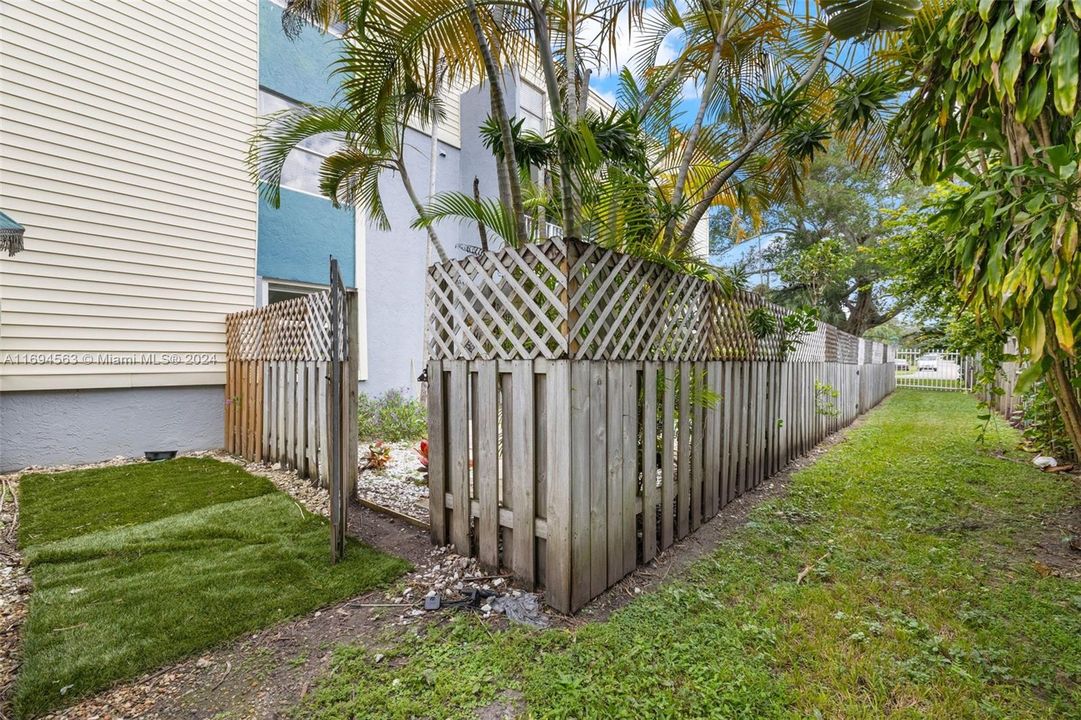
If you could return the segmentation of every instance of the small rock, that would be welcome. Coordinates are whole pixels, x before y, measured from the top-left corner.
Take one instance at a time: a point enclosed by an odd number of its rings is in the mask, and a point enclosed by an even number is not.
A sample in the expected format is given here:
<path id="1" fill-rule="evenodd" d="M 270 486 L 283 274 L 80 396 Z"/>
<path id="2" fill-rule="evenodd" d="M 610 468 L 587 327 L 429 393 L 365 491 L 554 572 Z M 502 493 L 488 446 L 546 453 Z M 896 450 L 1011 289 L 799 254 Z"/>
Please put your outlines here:
<path id="1" fill-rule="evenodd" d="M 204 657 L 200 657 L 196 662 L 196 667 L 201 668 L 205 668 L 209 667 L 214 663 L 208 658 Z"/>
<path id="2" fill-rule="evenodd" d="M 491 604 L 485 604 L 481 607 L 481 611 L 486 614 L 486 616 L 491 613 L 492 609 L 492 608 Z"/>
<path id="3" fill-rule="evenodd" d="M 384 654 L 380 653 L 377 653 L 374 657 L 374 662 L 377 663 L 381 662 L 384 658 Z"/>

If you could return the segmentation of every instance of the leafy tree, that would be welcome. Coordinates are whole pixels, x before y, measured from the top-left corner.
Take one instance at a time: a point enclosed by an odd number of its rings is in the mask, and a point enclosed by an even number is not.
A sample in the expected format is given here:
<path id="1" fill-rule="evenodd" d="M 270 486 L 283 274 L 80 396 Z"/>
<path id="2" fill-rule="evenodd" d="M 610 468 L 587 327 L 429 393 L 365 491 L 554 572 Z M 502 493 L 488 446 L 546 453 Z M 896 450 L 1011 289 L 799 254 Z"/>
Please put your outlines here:
<path id="1" fill-rule="evenodd" d="M 1009 2 L 962 0 L 921 16 L 904 36 L 897 53 L 899 77 L 909 78 L 909 94 L 894 125 L 897 141 L 907 165 L 927 183 L 956 178 L 963 184 L 937 205 L 945 239 L 944 257 L 962 301 L 979 323 L 1014 333 L 1031 364 L 1026 380 L 1042 375 L 1048 379 L 1075 450 L 1081 450 L 1081 408 L 1072 379 L 1076 336 L 1081 325 L 1081 259 L 1077 254 L 1081 187 L 1078 165 L 1081 124 L 1076 113 L 1079 67 L 1078 32 L 1081 27 L 1081 4 L 1075 0 L 1016 0 Z"/>
<path id="2" fill-rule="evenodd" d="M 902 211 L 918 197 L 918 190 L 909 183 L 889 178 L 877 170 L 863 170 L 836 148 L 815 159 L 799 197 L 790 197 L 772 207 L 765 215 L 762 232 L 770 238 L 762 254 L 766 272 L 775 272 L 781 284 L 768 290 L 775 300 L 791 306 L 808 305 L 817 309 L 823 319 L 859 336 L 893 319 L 906 308 L 908 298 L 893 291 L 894 280 L 898 272 L 895 243 L 906 230 L 905 223 L 920 220 Z"/>
<path id="3" fill-rule="evenodd" d="M 880 109 L 893 90 L 883 74 L 868 72 L 846 40 L 902 25 L 912 15 L 910 0 L 882 0 L 869 4 L 822 0 L 823 15 L 794 13 L 788 0 L 665 0 L 650 6 L 639 0 L 291 0 L 285 22 L 343 23 L 345 50 L 340 65 L 342 105 L 352 124 L 317 129 L 344 133 L 347 149 L 324 163 L 325 191 L 337 199 L 362 203 L 379 219 L 378 170 L 393 169 L 409 184 L 401 155 L 403 126 L 411 120 L 434 124 L 440 115 L 440 88 L 485 83 L 489 90 L 500 191 L 498 203 L 458 192 L 417 210 L 435 245 L 438 241 L 431 216 L 464 218 L 482 223 L 514 245 L 529 240 L 541 220 L 556 219 L 567 237 L 586 237 L 623 250 L 658 257 L 685 258 L 698 222 L 715 206 L 752 214 L 798 187 L 807 164 L 832 137 L 863 138 L 862 146 L 881 147 L 885 126 Z M 587 108 L 591 72 L 611 63 L 620 27 L 634 28 L 648 39 L 637 59 L 641 80 L 623 72 L 619 110 L 604 118 Z M 553 127 L 540 143 L 518 131 L 504 96 L 503 76 L 529 64 L 543 74 Z M 269 122 L 256 139 L 253 164 L 269 156 L 268 184 L 274 184 L 273 164 L 304 137 L 299 129 L 281 133 Z M 517 155 L 532 150 L 531 159 L 543 163 L 544 181 L 534 184 Z M 695 86 L 698 98 L 689 122 L 679 114 L 683 87 Z M 602 130 L 629 152 L 620 158 L 607 153 Z M 679 46 L 674 60 L 661 61 L 660 46 L 675 37 Z M 280 126 L 289 124 L 284 116 L 273 119 Z"/>

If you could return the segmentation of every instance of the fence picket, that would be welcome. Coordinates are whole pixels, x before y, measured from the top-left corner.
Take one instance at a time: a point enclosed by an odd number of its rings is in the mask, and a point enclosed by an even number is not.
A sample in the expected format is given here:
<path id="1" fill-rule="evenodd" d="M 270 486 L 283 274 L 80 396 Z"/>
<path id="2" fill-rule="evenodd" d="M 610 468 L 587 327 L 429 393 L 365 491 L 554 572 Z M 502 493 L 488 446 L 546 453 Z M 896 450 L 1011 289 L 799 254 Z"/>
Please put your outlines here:
<path id="1" fill-rule="evenodd" d="M 590 499 L 590 594 L 593 598 L 608 587 L 607 562 L 608 519 L 607 502 L 608 495 L 607 414 L 607 362 L 592 360 L 589 364 L 590 420 L 590 462 L 589 477 Z"/>
<path id="2" fill-rule="evenodd" d="M 590 599 L 592 558 L 591 551 L 591 449 L 591 361 L 583 361 L 571 364 L 569 396 L 570 406 L 570 468 L 571 540 L 572 573 L 571 588 L 571 605 L 579 607 Z"/>
<path id="3" fill-rule="evenodd" d="M 477 531 L 478 558 L 481 564 L 488 572 L 497 573 L 499 569 L 498 542 L 498 432 L 497 386 L 498 380 L 496 361 L 482 360 L 472 364 L 476 370 L 474 394 L 474 482 L 479 508 Z"/>
<path id="4" fill-rule="evenodd" d="M 621 434 L 623 470 L 622 474 L 623 562 L 622 567 L 624 576 L 633 571 L 637 565 L 637 519 L 636 506 L 639 495 L 638 490 L 638 463 L 640 455 L 638 449 L 639 426 L 638 399 L 638 371 L 637 364 L 621 363 L 624 367 L 623 379 L 622 424 Z"/>
<path id="5" fill-rule="evenodd" d="M 674 463 L 675 404 L 676 362 L 665 362 L 663 371 L 662 446 L 661 466 L 662 470 L 661 513 L 661 549 L 667 549 L 674 541 L 675 470 Z"/>
<path id="6" fill-rule="evenodd" d="M 534 378 L 532 362 L 523 360 L 512 361 L 512 380 L 514 411 L 511 422 L 513 449 L 512 469 L 514 505 L 514 528 L 513 537 L 514 547 L 512 571 L 525 587 L 532 589 L 535 582 L 535 486 L 536 479 L 535 444 L 535 415 Z"/>
<path id="7" fill-rule="evenodd" d="M 643 402 L 642 425 L 643 436 L 642 457 L 643 498 L 642 521 L 642 560 L 647 563 L 656 556 L 658 534 L 657 519 L 657 502 L 658 498 L 657 471 L 657 363 L 648 361 L 644 363 L 643 378 Z"/>
<path id="8" fill-rule="evenodd" d="M 607 490 L 607 579 L 609 586 L 623 577 L 623 530 L 624 526 L 623 483 L 623 373 L 624 367 L 622 363 L 607 363 L 607 370 Z"/>
<path id="9" fill-rule="evenodd" d="M 677 453 L 677 482 L 678 486 L 676 498 L 677 508 L 676 530 L 678 538 L 682 539 L 689 533 L 691 475 L 690 432 L 691 417 L 690 408 L 690 363 L 682 360 L 679 364 L 679 407 Z"/>
<path id="10" fill-rule="evenodd" d="M 560 612 L 571 612 L 572 564 L 572 526 L 571 449 L 572 445 L 570 395 L 571 384 L 569 360 L 558 360 L 550 364 L 545 382 L 547 419 L 551 432 L 547 439 L 546 448 L 547 459 L 546 468 L 547 483 L 545 589 L 545 601 Z M 631 571 L 635 567 L 632 556 Z"/>

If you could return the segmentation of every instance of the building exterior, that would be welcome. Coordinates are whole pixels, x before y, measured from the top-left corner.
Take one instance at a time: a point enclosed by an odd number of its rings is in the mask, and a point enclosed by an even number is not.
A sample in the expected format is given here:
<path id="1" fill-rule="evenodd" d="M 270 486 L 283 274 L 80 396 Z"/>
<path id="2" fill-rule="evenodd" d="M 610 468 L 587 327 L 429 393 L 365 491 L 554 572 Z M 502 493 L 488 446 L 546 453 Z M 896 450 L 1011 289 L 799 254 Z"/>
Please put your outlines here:
<path id="1" fill-rule="evenodd" d="M 252 306 L 255 299 L 258 200 L 244 161 L 257 110 L 259 66 L 258 7 L 245 2 L 187 3 L 182 13 L 164 3 L 41 3 L 1 0 L 0 27 L 0 207 L 26 227 L 26 250 L 0 262 L 0 471 L 35 464 L 90 461 L 157 448 L 215 447 L 222 443 L 223 315 Z"/>
<path id="2" fill-rule="evenodd" d="M 67 3 L 0 0 L 0 208 L 26 227 L 25 250 L 13 258 L 0 255 L 0 472 L 30 465 L 88 462 L 155 449 L 199 449 L 221 447 L 223 437 L 224 315 L 326 287 L 330 255 L 339 259 L 346 284 L 359 290 L 360 391 L 374 396 L 395 388 L 415 395 L 423 365 L 424 293 L 428 253 L 426 232 L 409 227 L 416 214 L 398 177 L 388 172 L 380 182 L 391 230 L 369 226 L 360 210 L 334 207 L 318 190 L 319 164 L 336 145 L 333 137 L 314 139 L 292 153 L 283 174 L 281 207 L 273 208 L 260 198 L 247 164 L 249 142 L 259 116 L 299 103 L 334 104 L 336 85 L 330 74 L 340 49 L 338 36 L 308 28 L 291 40 L 281 28 L 282 0 L 216 0 L 179 4 L 108 0 Z M 434 190 L 472 193 L 475 178 L 483 196 L 497 196 L 495 160 L 477 130 L 490 112 L 485 88 L 448 88 L 435 146 L 426 128 L 408 128 L 406 162 L 419 193 L 426 195 L 434 164 Z M 507 73 L 508 103 L 532 130 L 545 129 L 547 103 L 540 78 Z M 452 254 L 477 243 L 475 227 L 444 223 L 438 232 Z"/>

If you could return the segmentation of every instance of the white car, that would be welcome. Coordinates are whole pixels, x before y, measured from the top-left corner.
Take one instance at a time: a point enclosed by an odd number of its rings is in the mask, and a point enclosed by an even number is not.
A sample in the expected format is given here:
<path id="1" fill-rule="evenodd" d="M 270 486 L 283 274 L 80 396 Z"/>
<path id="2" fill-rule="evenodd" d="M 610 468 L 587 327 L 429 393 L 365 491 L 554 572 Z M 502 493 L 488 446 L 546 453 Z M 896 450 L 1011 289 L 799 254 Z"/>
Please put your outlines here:
<path id="1" fill-rule="evenodd" d="M 917 362 L 917 371 L 920 372 L 924 371 L 937 372 L 942 358 L 940 354 L 934 353 L 921 356 Z"/>

